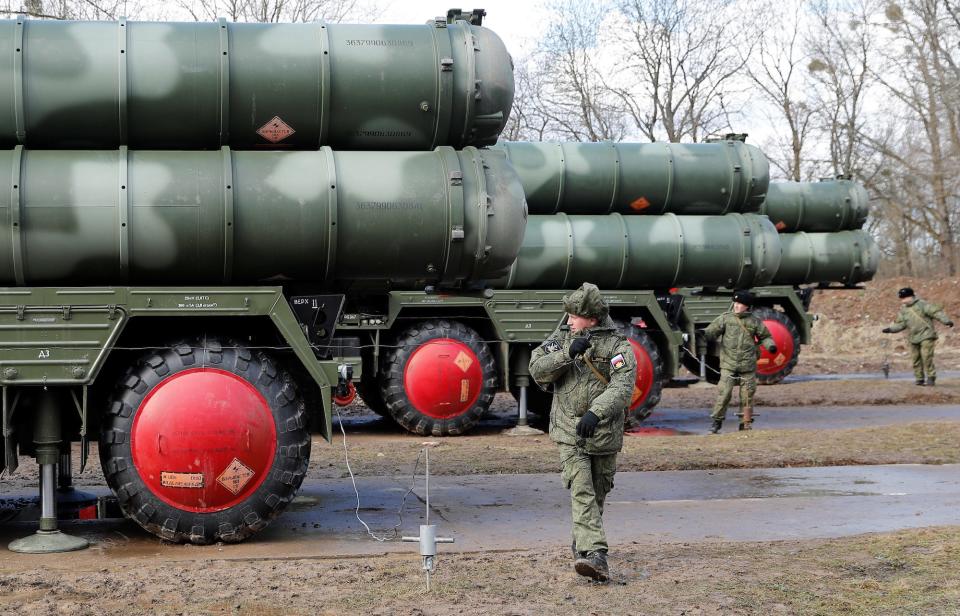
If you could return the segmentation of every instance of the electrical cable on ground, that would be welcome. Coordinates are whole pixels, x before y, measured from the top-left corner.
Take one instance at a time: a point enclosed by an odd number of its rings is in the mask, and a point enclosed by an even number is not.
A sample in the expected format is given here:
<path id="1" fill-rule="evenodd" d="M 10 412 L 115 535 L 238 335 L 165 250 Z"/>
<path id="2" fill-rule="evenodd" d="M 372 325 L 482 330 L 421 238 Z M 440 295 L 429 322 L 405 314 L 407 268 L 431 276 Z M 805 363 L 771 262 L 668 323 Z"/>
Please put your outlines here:
<path id="1" fill-rule="evenodd" d="M 393 536 L 387 535 L 379 536 L 373 532 L 367 523 L 360 517 L 359 512 L 361 504 L 360 497 L 355 478 L 350 462 L 345 431 L 339 409 L 340 408 L 336 408 L 338 422 L 343 438 L 343 445 L 346 465 L 356 497 L 356 505 L 355 514 L 357 519 L 366 530 L 367 534 L 377 542 L 382 542 L 399 541 L 401 537 L 399 530 L 403 523 L 403 511 L 407 497 L 415 490 L 416 474 L 424 449 L 420 450 L 414 465 L 411 485 L 404 495 L 397 513 L 399 520 L 397 524 L 392 528 Z"/>

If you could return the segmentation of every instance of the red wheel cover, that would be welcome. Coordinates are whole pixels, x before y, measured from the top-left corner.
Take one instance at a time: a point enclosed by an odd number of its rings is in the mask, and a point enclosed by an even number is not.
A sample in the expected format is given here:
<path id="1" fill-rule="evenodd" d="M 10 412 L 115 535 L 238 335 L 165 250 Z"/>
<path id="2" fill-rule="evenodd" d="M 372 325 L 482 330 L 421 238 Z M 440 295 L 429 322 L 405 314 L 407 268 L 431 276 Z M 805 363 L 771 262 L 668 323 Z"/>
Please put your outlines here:
<path id="1" fill-rule="evenodd" d="M 269 403 L 252 384 L 235 374 L 216 368 L 195 368 L 176 373 L 162 381 L 148 394 L 137 410 L 131 431 L 130 441 L 133 463 L 144 483 L 161 501 L 182 510 L 205 513 L 224 510 L 244 500 L 262 484 L 273 463 L 276 447 L 276 427 Z"/>
<path id="2" fill-rule="evenodd" d="M 475 404 L 480 394 L 483 383 L 483 373 L 479 358 L 469 346 L 455 339 L 439 338 L 420 345 L 410 356 L 404 368 L 403 379 L 404 389 L 411 404 L 421 413 L 436 419 L 448 419 L 456 417 L 464 413 Z"/>
<path id="3" fill-rule="evenodd" d="M 629 341 L 632 348 L 637 365 L 637 370 L 635 380 L 635 385 L 629 408 L 630 412 L 636 410 L 647 398 L 653 386 L 655 373 L 653 363 L 649 355 L 643 346 L 638 342 L 631 338 Z"/>
<path id="4" fill-rule="evenodd" d="M 795 341 L 788 328 L 778 320 L 764 320 L 764 323 L 770 332 L 778 351 L 775 355 L 761 347 L 757 365 L 758 372 L 765 375 L 775 375 L 783 369 L 793 356 L 795 348 Z"/>

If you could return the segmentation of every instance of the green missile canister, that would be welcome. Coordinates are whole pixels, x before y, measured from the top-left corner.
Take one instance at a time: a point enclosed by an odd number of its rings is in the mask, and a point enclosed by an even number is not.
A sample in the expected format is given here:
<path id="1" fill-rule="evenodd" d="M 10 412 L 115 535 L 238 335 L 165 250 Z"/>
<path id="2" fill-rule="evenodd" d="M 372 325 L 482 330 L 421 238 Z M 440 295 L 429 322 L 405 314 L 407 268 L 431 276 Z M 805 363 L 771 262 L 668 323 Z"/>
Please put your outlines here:
<path id="1" fill-rule="evenodd" d="M 880 256 L 879 249 L 870 234 L 862 230 L 826 233 L 810 233 L 802 232 L 781 234 L 782 256 L 780 268 L 773 280 L 773 284 L 795 285 L 814 283 L 840 283 L 850 286 L 872 279 L 877 270 Z"/>
<path id="2" fill-rule="evenodd" d="M 521 184 L 502 155 L 473 148 L 458 151 L 445 146 L 429 152 L 336 152 L 328 148 L 302 152 L 162 151 L 107 150 L 85 151 L 25 150 L 19 147 L 0 152 L 0 168 L 5 168 L 0 185 L 0 273 L 0 285 L 232 284 L 295 281 L 322 283 L 359 280 L 422 281 L 441 285 L 502 275 L 514 260 L 524 232 L 526 213 Z"/>
<path id="3" fill-rule="evenodd" d="M 861 229 L 866 220 L 870 203 L 866 189 L 860 183 L 841 178 L 812 182 L 775 182 L 770 184 L 766 198 L 757 213 L 765 214 L 772 220 L 779 231 L 789 233 L 800 231 L 813 232 L 828 232 Z"/>
<path id="4" fill-rule="evenodd" d="M 494 144 L 509 115 L 514 93 L 512 61 L 500 38 L 488 28 L 473 25 L 454 14 L 451 23 L 441 19 L 422 25 L 276 24 L 272 23 L 83 22 L 19 19 L 0 21 L 0 79 L 7 93 L 0 101 L 0 146 L 22 145 L 33 148 L 113 148 L 123 145 L 150 149 L 241 148 L 314 149 L 322 145 L 351 150 L 428 150 L 441 145 L 461 146 Z"/>
<path id="5" fill-rule="evenodd" d="M 507 276 L 493 282 L 493 286 L 506 289 L 575 288 L 585 281 L 593 282 L 603 289 L 653 289 L 689 285 L 747 287 L 769 284 L 779 267 L 781 255 L 779 235 L 767 217 L 755 215 L 681 216 L 666 214 L 661 216 L 577 215 L 558 214 L 530 216 L 519 255 Z"/>
<path id="6" fill-rule="evenodd" d="M 716 215 L 757 209 L 764 200 L 769 182 L 769 161 L 758 148 L 736 140 L 689 144 L 667 143 L 555 143 L 505 142 L 495 146 L 506 152 L 522 181 L 531 214 L 565 213 L 570 214 L 653 214 Z"/>

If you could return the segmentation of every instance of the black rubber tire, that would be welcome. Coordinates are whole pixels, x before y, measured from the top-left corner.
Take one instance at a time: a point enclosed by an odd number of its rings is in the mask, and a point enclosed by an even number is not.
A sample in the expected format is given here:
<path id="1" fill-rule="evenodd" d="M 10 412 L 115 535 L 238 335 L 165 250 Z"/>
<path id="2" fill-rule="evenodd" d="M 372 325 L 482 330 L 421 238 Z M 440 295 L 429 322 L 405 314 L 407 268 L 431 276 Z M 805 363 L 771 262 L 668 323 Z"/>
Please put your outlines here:
<path id="1" fill-rule="evenodd" d="M 425 436 L 458 436 L 469 432 L 480 420 L 488 410 L 497 391 L 498 377 L 494 358 L 488 346 L 476 331 L 456 321 L 446 320 L 428 320 L 416 324 L 404 331 L 397 337 L 394 348 L 387 356 L 381 386 L 381 394 L 390 416 L 408 431 Z M 469 347 L 479 360 L 482 374 L 482 383 L 476 402 L 464 412 L 452 418 L 433 418 L 419 411 L 411 402 L 404 387 L 404 371 L 407 363 L 413 354 L 420 346 L 433 340 L 443 338 L 454 339 Z"/>
<path id="2" fill-rule="evenodd" d="M 365 405 L 373 412 L 383 417 L 392 419 L 382 395 L 381 384 L 382 379 L 379 377 L 362 377 L 360 381 L 355 382 L 358 395 Z"/>
<path id="3" fill-rule="evenodd" d="M 753 314 L 763 321 L 775 321 L 781 324 L 792 337 L 794 346 L 792 355 L 775 374 L 762 374 L 757 371 L 757 382 L 761 385 L 770 385 L 779 383 L 791 373 L 798 362 L 801 346 L 799 331 L 794 324 L 783 312 L 767 307 L 759 307 L 753 310 Z"/>
<path id="4" fill-rule="evenodd" d="M 122 511 L 146 530 L 165 540 L 179 543 L 208 544 L 220 541 L 232 543 L 240 542 L 266 527 L 294 498 L 307 472 L 311 443 L 305 405 L 289 375 L 266 355 L 231 343 L 208 339 L 182 342 L 144 356 L 121 379 L 102 419 L 99 446 L 100 459 L 106 481 L 117 497 Z M 212 366 L 235 374 L 254 386 L 269 403 L 274 418 L 278 442 L 269 474 L 258 488 L 241 502 L 227 509 L 211 513 L 199 513 L 177 508 L 162 501 L 147 487 L 134 466 L 130 445 L 130 432 L 137 412 L 147 395 L 168 376 L 203 365 Z"/>
<path id="5" fill-rule="evenodd" d="M 628 409 L 625 419 L 626 429 L 636 427 L 651 415 L 653 410 L 661 400 L 663 384 L 663 363 L 658 348 L 648 333 L 639 328 L 632 326 L 628 329 L 621 325 L 621 332 L 629 338 L 639 344 L 649 357 L 653 370 L 653 383 L 645 399 L 632 409 Z"/>

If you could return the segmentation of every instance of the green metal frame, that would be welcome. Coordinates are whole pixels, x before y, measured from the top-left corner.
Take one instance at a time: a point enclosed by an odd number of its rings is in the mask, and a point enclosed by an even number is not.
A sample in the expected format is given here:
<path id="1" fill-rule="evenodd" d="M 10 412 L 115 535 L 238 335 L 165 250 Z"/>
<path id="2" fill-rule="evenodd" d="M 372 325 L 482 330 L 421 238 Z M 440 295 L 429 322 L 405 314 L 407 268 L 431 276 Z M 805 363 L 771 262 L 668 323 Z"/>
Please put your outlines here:
<path id="1" fill-rule="evenodd" d="M 26 386 L 75 386 L 84 388 L 82 402 L 77 399 L 82 422 L 81 435 L 86 436 L 86 388 L 94 382 L 125 327 L 131 320 L 155 317 L 268 317 L 320 390 L 324 416 L 325 437 L 329 440 L 332 434 L 331 388 L 337 381 L 338 361 L 318 359 L 288 303 L 281 287 L 244 286 L 240 287 L 158 287 L 0 288 L 0 385 L 3 389 L 3 434 L 9 455 L 12 433 L 12 417 L 15 404 L 11 389 Z"/>
<path id="2" fill-rule="evenodd" d="M 451 294 L 416 291 L 395 291 L 388 294 L 387 313 L 379 323 L 372 324 L 356 315 L 345 315 L 338 326 L 338 332 L 383 331 L 392 329 L 398 319 L 422 313 L 434 316 L 451 313 L 448 318 L 457 318 L 457 309 L 474 311 L 477 316 L 484 315 L 491 325 L 499 347 L 521 344 L 532 345 L 541 343 L 556 327 L 564 313 L 562 299 L 570 290 L 489 290 Z M 672 326 L 658 303 L 654 291 L 613 291 L 604 293 L 613 314 L 642 319 L 648 332 L 656 338 L 661 352 L 665 377 L 670 379 L 678 373 L 680 364 L 680 346 L 683 342 L 684 334 Z M 509 362 L 503 361 L 501 377 L 508 378 Z"/>
<path id="3" fill-rule="evenodd" d="M 814 316 L 806 311 L 797 290 L 790 286 L 768 286 L 751 289 L 757 306 L 778 306 L 798 329 L 801 344 L 809 344 L 812 338 L 811 331 Z M 731 310 L 733 290 L 727 289 L 712 289 L 708 290 L 687 288 L 678 291 L 684 295 L 684 321 L 691 327 L 701 329 L 722 313 Z"/>

